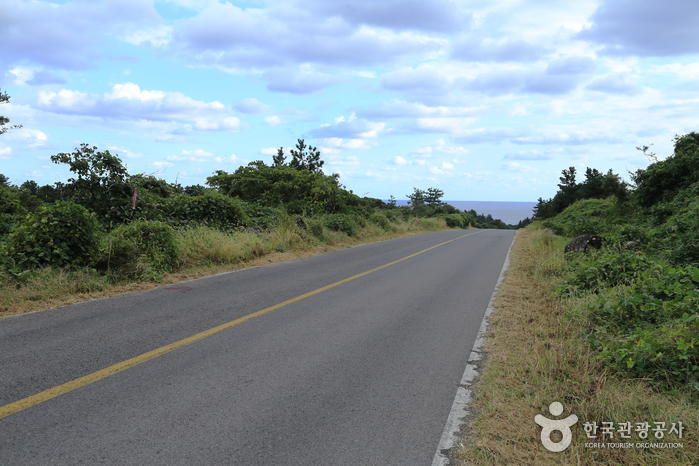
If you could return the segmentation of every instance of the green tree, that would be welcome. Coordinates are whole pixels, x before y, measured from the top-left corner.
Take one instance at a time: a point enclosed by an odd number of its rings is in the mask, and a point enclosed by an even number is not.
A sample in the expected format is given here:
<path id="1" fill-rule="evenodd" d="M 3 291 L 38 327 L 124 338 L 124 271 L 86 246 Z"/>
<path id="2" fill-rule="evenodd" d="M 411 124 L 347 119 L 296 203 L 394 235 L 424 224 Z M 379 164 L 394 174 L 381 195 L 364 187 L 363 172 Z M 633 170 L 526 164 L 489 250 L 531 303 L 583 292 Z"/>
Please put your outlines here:
<path id="1" fill-rule="evenodd" d="M 437 207 L 442 203 L 441 199 L 445 193 L 441 190 L 436 188 L 428 188 L 424 200 L 425 204 L 431 207 Z"/>
<path id="2" fill-rule="evenodd" d="M 575 202 L 582 199 L 606 198 L 614 195 L 621 201 L 627 200 L 627 184 L 617 175 L 610 170 L 605 174 L 593 168 L 587 168 L 585 174 L 585 180 L 582 184 L 576 182 L 576 168 L 570 166 L 568 170 L 564 169 L 558 185 L 559 190 L 553 198 L 546 200 L 539 198 L 538 203 L 534 208 L 534 219 L 545 219 L 553 217 Z"/>
<path id="3" fill-rule="evenodd" d="M 0 116 L 0 135 L 5 133 L 11 129 L 17 129 L 22 127 L 22 124 L 17 125 L 13 125 L 9 127 L 3 127 L 11 121 L 4 116 Z M 5 92 L 0 92 L 0 104 L 9 103 L 10 99 L 9 95 Z"/>
<path id="4" fill-rule="evenodd" d="M 669 201 L 682 189 L 699 180 L 699 133 L 692 132 L 682 136 L 675 136 L 675 145 L 673 155 L 664 160 L 659 160 L 651 164 L 645 169 L 640 169 L 632 174 L 632 179 L 636 186 L 635 195 L 640 205 L 645 207 L 649 207 L 663 200 Z"/>
<path id="5" fill-rule="evenodd" d="M 116 208 L 125 203 L 129 203 L 133 192 L 132 188 L 127 184 L 128 174 L 120 159 L 108 151 L 99 152 L 95 146 L 91 148 L 86 144 L 83 144 L 72 153 L 61 153 L 51 156 L 51 161 L 57 164 L 64 163 L 70 165 L 70 171 L 77 175 L 77 178 L 70 178 L 67 187 L 71 198 L 76 202 L 84 206 L 97 214 L 101 221 L 122 221 L 121 215 L 110 211 L 112 207 Z"/>
<path id="6" fill-rule="evenodd" d="M 407 194 L 408 199 L 408 203 L 413 209 L 420 206 L 424 206 L 427 193 L 424 191 L 414 187 L 414 192 L 411 194 Z"/>
<path id="7" fill-rule="evenodd" d="M 268 207 L 277 207 L 284 206 L 290 214 L 313 213 L 337 213 L 345 208 L 359 205 L 361 201 L 359 197 L 345 190 L 339 182 L 339 175 L 335 174 L 328 176 L 321 173 L 307 171 L 285 166 L 269 167 L 259 160 L 240 167 L 232 174 L 219 170 L 212 176 L 207 178 L 207 185 L 217 189 L 220 193 L 241 199 L 245 201 Z"/>
<path id="8" fill-rule="evenodd" d="M 315 147 L 306 145 L 303 139 L 298 139 L 296 146 L 296 150 L 292 149 L 291 151 L 292 159 L 289 164 L 290 167 L 300 170 L 322 174 L 322 166 L 324 165 L 324 161 L 320 159 L 321 153 Z M 279 151 L 277 156 L 279 158 Z"/>
<path id="9" fill-rule="evenodd" d="M 277 155 L 273 156 L 273 167 L 276 167 L 285 165 L 286 157 L 284 154 L 283 147 L 280 147 L 278 150 Z"/>

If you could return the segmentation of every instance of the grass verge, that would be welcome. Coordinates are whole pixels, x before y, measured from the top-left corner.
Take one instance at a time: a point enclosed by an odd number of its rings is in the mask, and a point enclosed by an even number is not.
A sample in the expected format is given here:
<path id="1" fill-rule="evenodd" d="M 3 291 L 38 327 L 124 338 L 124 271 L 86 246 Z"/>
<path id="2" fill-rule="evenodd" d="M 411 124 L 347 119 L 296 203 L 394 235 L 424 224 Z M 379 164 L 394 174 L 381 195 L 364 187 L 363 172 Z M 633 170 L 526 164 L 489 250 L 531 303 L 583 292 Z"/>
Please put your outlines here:
<path id="1" fill-rule="evenodd" d="M 489 330 L 485 340 L 487 358 L 475 388 L 476 398 L 472 406 L 473 415 L 463 428 L 463 446 L 452 452 L 452 465 L 699 465 L 699 438 L 697 430 L 699 407 L 687 392 L 658 393 L 644 380 L 622 378 L 611 375 L 580 336 L 585 331 L 585 296 L 562 301 L 553 294 L 566 261 L 563 256 L 564 239 L 530 227 L 519 231 L 511 253 L 511 263 L 496 298 L 494 311 L 489 318 Z M 573 436 L 571 445 L 563 452 L 553 454 L 543 447 L 540 439 L 541 429 L 533 420 L 538 413 L 552 420 L 575 414 L 579 420 L 572 428 Z M 596 422 L 601 427 L 603 422 L 612 422 L 615 429 L 620 423 L 633 422 L 631 439 L 621 439 L 617 431 L 612 439 L 597 432 L 597 439 L 588 439 L 583 424 Z M 664 421 L 668 430 L 672 423 L 683 422 L 682 439 L 668 432 L 664 439 L 656 439 L 652 430 Z M 683 448 L 637 448 L 635 444 L 653 442 L 681 443 Z M 590 448 L 588 443 L 633 443 L 632 448 Z M 563 403 L 564 413 L 555 419 L 549 412 L 549 405 L 555 401 Z M 641 439 L 636 431 L 636 423 L 650 422 L 647 440 Z M 562 437 L 555 431 L 551 439 L 558 442 Z"/>
<path id="2" fill-rule="evenodd" d="M 226 232 L 203 226 L 177 230 L 175 238 L 179 265 L 174 272 L 156 274 L 148 270 L 148 264 L 139 262 L 135 268 L 145 270 L 141 277 L 131 278 L 89 268 L 70 270 L 52 267 L 44 267 L 18 278 L 0 277 L 0 317 L 54 308 L 92 299 L 103 298 L 126 292 L 143 291 L 160 286 L 234 270 L 311 256 L 356 245 L 447 229 L 445 218 L 412 218 L 407 221 L 391 222 L 384 227 L 368 222 L 350 236 L 340 231 L 332 231 L 318 224 L 306 229 L 300 228 L 291 217 L 286 217 L 275 227 L 265 231 L 256 232 L 234 231 Z"/>

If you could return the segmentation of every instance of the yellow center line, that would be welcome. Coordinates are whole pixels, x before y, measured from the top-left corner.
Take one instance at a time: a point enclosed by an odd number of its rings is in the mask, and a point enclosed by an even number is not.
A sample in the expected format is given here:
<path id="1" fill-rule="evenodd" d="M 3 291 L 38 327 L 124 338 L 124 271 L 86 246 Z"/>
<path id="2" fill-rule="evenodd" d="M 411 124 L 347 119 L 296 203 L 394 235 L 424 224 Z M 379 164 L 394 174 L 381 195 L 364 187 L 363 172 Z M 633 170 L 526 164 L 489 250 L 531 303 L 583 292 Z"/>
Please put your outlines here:
<path id="1" fill-rule="evenodd" d="M 158 357 L 176 349 L 181 348 L 225 330 L 236 326 L 291 304 L 305 299 L 361 277 L 391 266 L 462 238 L 480 232 L 476 231 L 439 244 L 405 257 L 304 294 L 258 311 L 191 336 L 92 373 L 4 406 L 0 407 L 0 419 L 74 390 L 105 378 Z"/>

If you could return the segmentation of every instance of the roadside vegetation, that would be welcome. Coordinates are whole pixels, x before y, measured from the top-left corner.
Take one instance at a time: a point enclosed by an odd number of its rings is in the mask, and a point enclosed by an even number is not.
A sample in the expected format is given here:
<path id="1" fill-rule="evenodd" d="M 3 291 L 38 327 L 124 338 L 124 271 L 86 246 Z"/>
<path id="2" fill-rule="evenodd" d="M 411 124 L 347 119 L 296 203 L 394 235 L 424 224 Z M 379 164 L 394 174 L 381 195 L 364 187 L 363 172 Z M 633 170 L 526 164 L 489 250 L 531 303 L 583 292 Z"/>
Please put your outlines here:
<path id="1" fill-rule="evenodd" d="M 699 465 L 699 277 L 699 133 L 676 136 L 674 154 L 663 161 L 648 152 L 648 147 L 640 148 L 654 163 L 631 174 L 634 187 L 626 186 L 616 175 L 587 169 L 585 182 L 576 183 L 574 167 L 564 170 L 556 197 L 538 201 L 534 224 L 518 232 L 505 281 L 498 292 L 486 342 L 487 358 L 477 390 L 475 414 L 465 428 L 464 446 L 454 452 L 455 464 L 566 464 Z M 566 408 L 562 416 L 578 415 L 571 446 L 561 454 L 545 451 L 540 440 L 541 428 L 533 422 L 537 413 L 550 417 L 548 406 L 557 400 Z M 631 441 L 615 436 L 587 438 L 584 423 L 635 423 Z M 574 236 L 592 234 L 603 237 L 603 248 L 577 254 L 563 254 L 564 247 Z M 585 443 L 645 442 L 682 442 L 683 448 L 626 449 L 588 448 Z M 647 441 L 636 432 L 636 423 L 650 423 Z M 673 423 L 684 423 L 682 438 L 668 432 Z M 653 430 L 665 428 L 664 437 L 657 437 Z"/>
<path id="2" fill-rule="evenodd" d="M 6 177 L 0 174 L 0 316 L 42 309 L 135 289 L 142 289 L 195 277 L 317 253 L 361 243 L 450 228 L 516 228 L 491 217 L 472 212 L 463 212 L 441 201 L 444 192 L 432 187 L 425 191 L 415 188 L 408 206 L 396 206 L 396 202 L 358 196 L 341 184 L 337 174 L 324 175 L 320 151 L 299 140 L 288 161 L 281 147 L 271 166 L 257 160 L 230 173 L 219 170 L 207 178 L 206 186 L 184 186 L 144 174 L 131 175 L 116 154 L 83 144 L 71 153 L 60 153 L 50 157 L 54 163 L 67 165 L 74 176 L 66 182 L 42 186 L 30 180 L 18 186 L 11 185 Z"/>

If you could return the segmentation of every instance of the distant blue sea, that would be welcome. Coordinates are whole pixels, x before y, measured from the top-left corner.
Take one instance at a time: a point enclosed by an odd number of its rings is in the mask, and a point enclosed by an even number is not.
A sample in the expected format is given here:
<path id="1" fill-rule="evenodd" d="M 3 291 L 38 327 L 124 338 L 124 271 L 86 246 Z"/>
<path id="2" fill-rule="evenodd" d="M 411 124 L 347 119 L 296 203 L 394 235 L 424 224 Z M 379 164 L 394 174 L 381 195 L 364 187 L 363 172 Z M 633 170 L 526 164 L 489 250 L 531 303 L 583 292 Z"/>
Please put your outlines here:
<path id="1" fill-rule="evenodd" d="M 534 202 L 507 202 L 485 201 L 442 201 L 451 205 L 462 211 L 467 211 L 474 210 L 479 214 L 487 215 L 490 214 L 495 219 L 500 219 L 507 224 L 516 224 L 528 217 L 533 217 L 533 208 L 538 203 Z M 408 205 L 408 200 L 396 200 L 397 205 Z"/>

